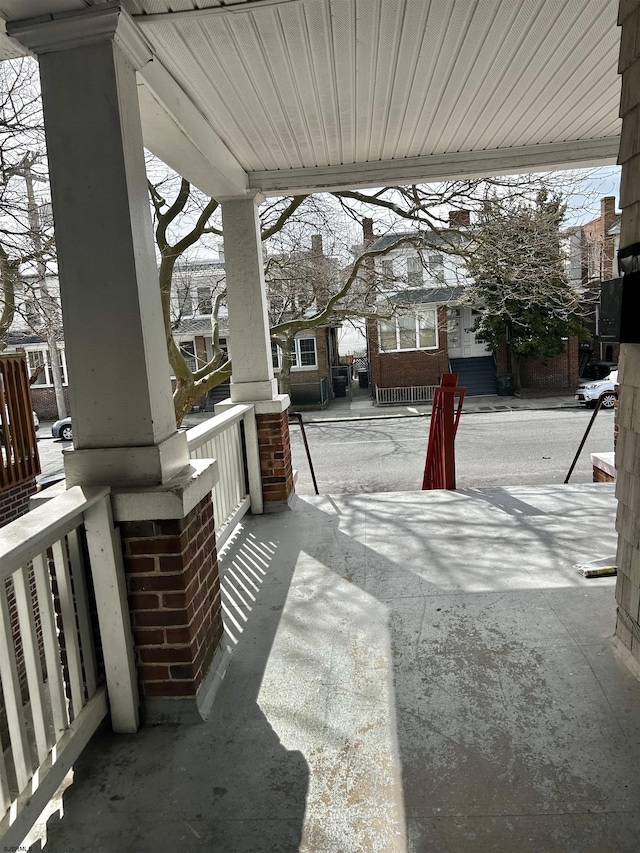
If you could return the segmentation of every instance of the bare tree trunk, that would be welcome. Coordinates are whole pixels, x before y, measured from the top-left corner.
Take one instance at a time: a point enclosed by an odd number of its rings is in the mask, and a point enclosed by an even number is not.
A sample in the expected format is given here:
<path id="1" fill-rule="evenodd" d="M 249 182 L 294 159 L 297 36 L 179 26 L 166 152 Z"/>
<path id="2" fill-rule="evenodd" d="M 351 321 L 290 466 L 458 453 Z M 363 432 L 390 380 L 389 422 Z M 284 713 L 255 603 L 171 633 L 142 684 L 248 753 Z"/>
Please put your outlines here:
<path id="1" fill-rule="evenodd" d="M 295 336 L 286 336 L 283 340 L 279 341 L 281 352 L 281 370 L 279 378 L 280 393 L 285 394 L 290 394 L 291 386 L 291 369 L 293 361 Z"/>
<path id="2" fill-rule="evenodd" d="M 42 255 L 43 248 L 42 243 L 40 214 L 36 202 L 33 185 L 34 180 L 31 167 L 31 161 L 26 157 L 23 164 L 23 175 L 26 183 L 28 203 L 28 212 L 34 247 L 37 259 L 38 276 L 41 294 L 41 303 L 44 316 L 45 334 L 49 355 L 57 409 L 58 419 L 62 419 L 68 416 L 64 397 L 63 380 L 56 340 L 55 327 L 59 308 L 49 294 L 46 279 L 46 269 Z"/>
<path id="3" fill-rule="evenodd" d="M 514 392 L 520 391 L 521 387 L 521 356 L 512 350 L 511 345 L 509 348 L 511 352 L 511 362 L 512 370 L 513 388 Z"/>
<path id="4" fill-rule="evenodd" d="M 57 345 L 55 332 L 52 328 L 47 328 L 46 335 L 48 350 L 49 348 L 51 369 L 58 415 L 58 419 L 66 418 L 67 414 L 66 403 L 64 396 L 62 369 L 60 363 L 60 354 Z"/>

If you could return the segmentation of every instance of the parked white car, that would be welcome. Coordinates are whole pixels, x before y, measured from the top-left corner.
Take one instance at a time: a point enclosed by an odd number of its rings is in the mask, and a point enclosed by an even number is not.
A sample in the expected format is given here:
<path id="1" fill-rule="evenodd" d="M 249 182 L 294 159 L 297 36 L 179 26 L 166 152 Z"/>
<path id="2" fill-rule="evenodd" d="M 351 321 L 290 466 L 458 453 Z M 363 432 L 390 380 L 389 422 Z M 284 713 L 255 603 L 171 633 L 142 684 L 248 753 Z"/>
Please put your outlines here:
<path id="1" fill-rule="evenodd" d="M 581 382 L 578 387 L 575 394 L 575 399 L 580 403 L 588 407 L 595 407 L 599 399 L 602 399 L 601 407 L 610 409 L 615 406 L 616 394 L 615 390 L 618 380 L 618 371 L 615 369 L 610 372 L 608 376 L 599 380 Z"/>

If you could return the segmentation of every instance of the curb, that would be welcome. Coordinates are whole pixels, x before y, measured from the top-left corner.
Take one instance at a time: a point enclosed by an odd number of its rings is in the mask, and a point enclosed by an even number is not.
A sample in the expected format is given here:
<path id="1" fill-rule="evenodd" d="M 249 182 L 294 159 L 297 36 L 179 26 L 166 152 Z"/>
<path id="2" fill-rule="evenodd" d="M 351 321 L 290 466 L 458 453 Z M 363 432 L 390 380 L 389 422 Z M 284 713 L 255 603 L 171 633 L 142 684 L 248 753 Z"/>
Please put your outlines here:
<path id="1" fill-rule="evenodd" d="M 315 425 L 325 423 L 351 422 L 377 420 L 384 420 L 404 418 L 431 418 L 431 412 L 419 413 L 400 413 L 384 415 L 371 415 L 334 417 L 326 418 L 315 418 L 305 419 L 303 413 L 303 423 Z M 485 415 L 508 412 L 525 411 L 549 411 L 570 409 L 575 410 L 581 409 L 578 404 L 572 405 L 571 404 L 556 406 L 505 406 L 504 408 L 483 410 L 471 410 L 465 411 L 463 407 L 462 414 L 469 415 Z"/>

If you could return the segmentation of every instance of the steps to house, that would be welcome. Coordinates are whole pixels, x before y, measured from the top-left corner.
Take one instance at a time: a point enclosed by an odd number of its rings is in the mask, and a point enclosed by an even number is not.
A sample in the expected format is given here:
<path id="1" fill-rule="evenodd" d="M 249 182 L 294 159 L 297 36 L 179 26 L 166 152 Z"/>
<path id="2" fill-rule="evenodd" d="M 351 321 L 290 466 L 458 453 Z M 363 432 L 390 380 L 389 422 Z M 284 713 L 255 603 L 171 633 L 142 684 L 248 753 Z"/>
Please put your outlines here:
<path id="1" fill-rule="evenodd" d="M 479 357 L 450 359 L 451 372 L 459 374 L 458 385 L 465 388 L 467 396 L 493 395 L 497 394 L 496 375 L 496 368 L 493 356 L 483 356 Z"/>

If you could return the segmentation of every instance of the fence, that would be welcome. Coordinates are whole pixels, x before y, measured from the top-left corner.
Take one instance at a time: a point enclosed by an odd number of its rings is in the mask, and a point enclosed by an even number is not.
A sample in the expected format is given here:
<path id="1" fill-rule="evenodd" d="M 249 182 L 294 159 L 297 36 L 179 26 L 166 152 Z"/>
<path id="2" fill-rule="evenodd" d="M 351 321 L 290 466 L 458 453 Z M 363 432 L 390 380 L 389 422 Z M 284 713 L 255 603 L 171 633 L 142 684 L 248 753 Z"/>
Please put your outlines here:
<path id="1" fill-rule="evenodd" d="M 217 548 L 221 547 L 245 513 L 251 508 L 254 513 L 261 513 L 263 508 L 259 455 L 254 407 L 250 404 L 240 404 L 186 431 L 190 457 L 196 459 L 210 458 L 217 460 L 219 480 L 212 492 Z"/>
<path id="2" fill-rule="evenodd" d="M 432 402 L 436 386 L 430 385 L 425 386 L 414 386 L 387 388 L 376 387 L 376 405 Z"/>
<path id="3" fill-rule="evenodd" d="M 291 382 L 289 392 L 292 403 L 299 406 L 301 405 L 320 406 L 324 408 L 329 401 L 328 386 L 328 381 L 326 377 L 322 377 L 320 381 L 306 382 Z"/>
<path id="4" fill-rule="evenodd" d="M 25 357 L 21 354 L 0 356 L 0 436 L 2 443 L 2 451 L 0 457 L 0 490 L 7 489 L 33 479 L 40 471 L 40 466 L 34 425 L 27 366 Z"/>
<path id="5" fill-rule="evenodd" d="M 6 721 L 0 754 L 0 793 L 4 814 L 0 824 L 0 838 L 4 849 L 17 849 L 108 711 L 107 692 L 114 731 L 132 732 L 137 729 L 137 691 L 123 569 L 112 521 L 108 488 L 73 488 L 0 530 L 0 673 Z M 99 683 L 87 580 L 87 562 L 91 573 L 102 646 L 106 687 Z M 18 618 L 11 619 L 14 607 Z"/>

